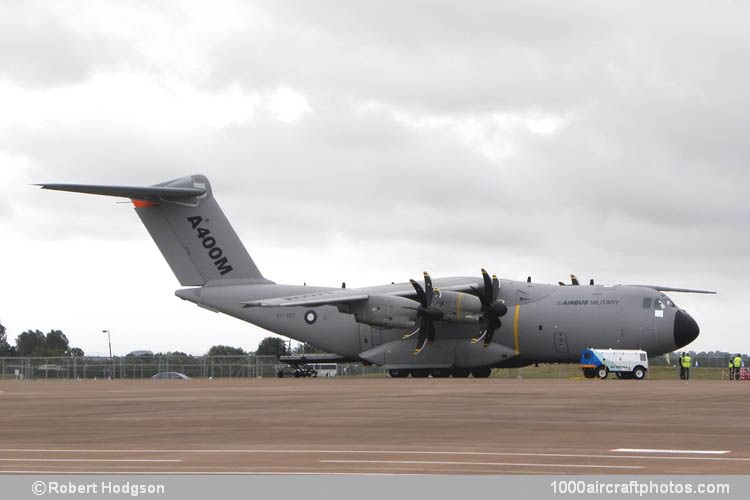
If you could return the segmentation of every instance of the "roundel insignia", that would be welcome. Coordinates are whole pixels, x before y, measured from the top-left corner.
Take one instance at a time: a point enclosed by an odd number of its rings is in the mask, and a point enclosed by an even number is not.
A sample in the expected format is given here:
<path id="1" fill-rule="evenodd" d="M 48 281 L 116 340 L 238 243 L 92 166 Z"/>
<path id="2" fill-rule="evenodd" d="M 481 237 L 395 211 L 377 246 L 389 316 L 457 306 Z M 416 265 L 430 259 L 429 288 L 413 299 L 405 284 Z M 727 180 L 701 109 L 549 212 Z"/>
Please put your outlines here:
<path id="1" fill-rule="evenodd" d="M 310 310 L 305 313 L 304 318 L 305 322 L 310 325 L 312 325 L 317 319 L 317 314 L 314 310 Z"/>

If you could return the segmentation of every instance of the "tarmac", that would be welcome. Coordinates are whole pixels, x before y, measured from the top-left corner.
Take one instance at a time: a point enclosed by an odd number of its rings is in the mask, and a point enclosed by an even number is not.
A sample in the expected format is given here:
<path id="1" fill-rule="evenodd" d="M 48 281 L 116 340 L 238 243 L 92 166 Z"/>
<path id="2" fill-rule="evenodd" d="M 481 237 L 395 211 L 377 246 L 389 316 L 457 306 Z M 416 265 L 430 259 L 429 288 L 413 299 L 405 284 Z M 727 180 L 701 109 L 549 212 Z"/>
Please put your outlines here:
<path id="1" fill-rule="evenodd" d="M 349 474 L 750 474 L 750 384 L 742 381 L 573 379 L 568 380 L 512 379 L 403 379 L 373 378 L 283 379 L 32 381 L 0 380 L 0 473 L 68 473 Z"/>

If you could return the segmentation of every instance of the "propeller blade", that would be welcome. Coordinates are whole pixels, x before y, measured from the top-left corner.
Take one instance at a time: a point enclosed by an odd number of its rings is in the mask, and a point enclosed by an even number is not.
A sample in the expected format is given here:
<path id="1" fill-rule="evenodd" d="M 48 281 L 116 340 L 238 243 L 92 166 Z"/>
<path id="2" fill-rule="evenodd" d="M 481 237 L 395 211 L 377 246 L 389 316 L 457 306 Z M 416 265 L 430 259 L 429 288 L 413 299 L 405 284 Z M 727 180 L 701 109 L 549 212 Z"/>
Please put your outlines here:
<path id="1" fill-rule="evenodd" d="M 483 319 L 486 323 L 486 328 L 480 331 L 480 337 L 470 339 L 472 344 L 482 341 L 485 348 L 489 345 L 495 332 L 501 325 L 499 318 L 507 313 L 508 309 L 503 300 L 498 300 L 500 288 L 500 283 L 496 274 L 491 277 L 485 269 L 481 269 L 484 284 L 484 288 L 481 293 L 472 287 L 472 290 L 479 296 L 482 306 Z"/>
<path id="2" fill-rule="evenodd" d="M 424 348 L 427 342 L 427 335 L 425 331 L 424 324 L 419 331 L 419 335 L 416 348 L 413 352 L 413 355 L 418 355 Z"/>
<path id="3" fill-rule="evenodd" d="M 483 347 L 487 348 L 490 344 L 494 335 L 495 331 L 500 328 L 502 323 L 498 318 L 492 320 L 491 318 L 488 322 L 488 327 L 487 334 L 484 338 Z"/>
<path id="4" fill-rule="evenodd" d="M 426 322 L 427 332 L 427 344 L 432 345 L 435 339 L 435 335 L 436 331 L 434 323 L 432 321 L 428 321 Z"/>
<path id="5" fill-rule="evenodd" d="M 493 299 L 493 283 L 488 273 L 485 269 L 481 269 L 484 285 L 483 296 L 484 294 L 484 300 L 488 305 Z"/>
<path id="6" fill-rule="evenodd" d="M 484 329 L 486 330 L 480 331 L 480 336 L 476 338 L 472 338 L 471 341 L 472 344 L 478 343 L 478 342 L 483 340 L 487 334 L 488 330 Z"/>
<path id="7" fill-rule="evenodd" d="M 415 335 L 416 334 L 420 331 L 421 327 L 420 327 L 409 333 L 402 336 L 402 339 L 407 339 Z"/>
<path id="8" fill-rule="evenodd" d="M 425 283 L 425 288 L 424 292 L 426 297 L 426 301 L 425 306 L 430 306 L 433 298 L 433 287 L 431 279 L 428 273 L 424 271 L 423 275 Z"/>
<path id="9" fill-rule="evenodd" d="M 420 303 L 423 307 L 427 307 L 427 301 L 424 289 L 422 287 L 419 283 L 412 279 L 410 279 L 410 282 L 414 288 L 417 294 L 418 299 Z"/>

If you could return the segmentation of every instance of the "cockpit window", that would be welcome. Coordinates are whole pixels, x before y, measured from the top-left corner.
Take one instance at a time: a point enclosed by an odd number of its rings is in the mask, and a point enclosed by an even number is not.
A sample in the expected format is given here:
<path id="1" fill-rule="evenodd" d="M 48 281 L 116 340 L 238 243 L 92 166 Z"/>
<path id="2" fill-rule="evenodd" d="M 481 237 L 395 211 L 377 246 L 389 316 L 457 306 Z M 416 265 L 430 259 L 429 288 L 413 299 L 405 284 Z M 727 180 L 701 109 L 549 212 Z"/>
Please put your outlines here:
<path id="1" fill-rule="evenodd" d="M 650 298 L 644 298 L 643 301 L 643 308 L 648 309 L 652 308 L 651 307 L 652 299 Z"/>
<path id="2" fill-rule="evenodd" d="M 661 298 L 668 307 L 672 308 L 676 307 L 676 306 L 672 300 L 668 297 L 666 295 L 662 295 Z"/>

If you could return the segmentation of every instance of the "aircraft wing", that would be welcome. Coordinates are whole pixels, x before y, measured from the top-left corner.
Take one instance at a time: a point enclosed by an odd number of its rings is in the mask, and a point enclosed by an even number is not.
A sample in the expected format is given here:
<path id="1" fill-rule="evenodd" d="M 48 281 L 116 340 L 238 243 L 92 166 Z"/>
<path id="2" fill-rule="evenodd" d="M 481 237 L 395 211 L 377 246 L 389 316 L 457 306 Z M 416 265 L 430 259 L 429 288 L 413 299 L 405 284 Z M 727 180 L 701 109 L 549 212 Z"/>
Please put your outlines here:
<path id="1" fill-rule="evenodd" d="M 656 286 L 648 285 L 635 285 L 653 289 L 658 291 L 665 292 L 676 292 L 687 293 L 710 294 L 715 294 L 718 292 L 712 291 L 683 288 L 679 288 L 667 286 L 654 285 Z"/>
<path id="2" fill-rule="evenodd" d="M 290 296 L 249 301 L 242 303 L 244 308 L 259 307 L 312 307 L 361 301 L 376 295 L 397 296 L 409 298 L 416 298 L 416 292 L 410 283 L 395 284 L 357 289 L 337 289 Z M 467 280 L 458 281 L 450 279 L 435 280 L 435 288 L 452 291 L 470 292 L 479 285 L 475 282 Z"/>
<path id="3" fill-rule="evenodd" d="M 320 292 L 275 298 L 256 300 L 242 303 L 244 308 L 255 307 L 289 307 L 306 306 L 310 307 L 358 301 L 367 299 L 371 295 L 362 293 L 356 290 L 339 289 L 337 290 Z"/>

